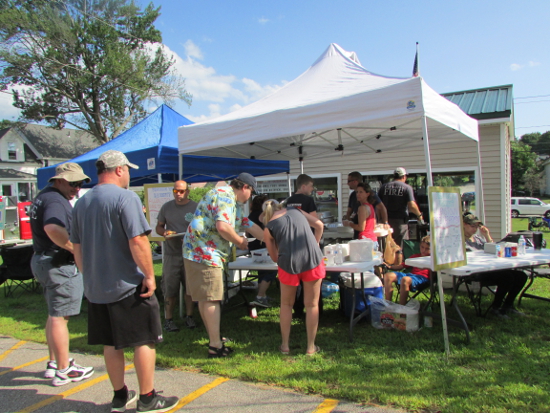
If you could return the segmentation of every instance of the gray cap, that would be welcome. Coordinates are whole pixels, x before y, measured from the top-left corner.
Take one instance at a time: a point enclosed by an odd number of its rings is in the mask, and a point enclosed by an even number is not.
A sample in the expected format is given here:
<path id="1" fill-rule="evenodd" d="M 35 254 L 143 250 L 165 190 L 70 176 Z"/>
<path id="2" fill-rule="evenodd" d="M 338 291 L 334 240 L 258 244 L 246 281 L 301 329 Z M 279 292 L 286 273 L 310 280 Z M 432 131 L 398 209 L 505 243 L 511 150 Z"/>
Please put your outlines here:
<path id="1" fill-rule="evenodd" d="M 395 169 L 394 174 L 399 176 L 401 176 L 399 177 L 408 175 L 406 169 L 402 167 L 399 167 Z"/>
<path id="2" fill-rule="evenodd" d="M 79 164 L 75 163 L 64 163 L 56 166 L 56 175 L 49 179 L 49 183 L 50 182 L 57 179 L 64 179 L 69 182 L 75 182 L 84 181 L 88 184 L 91 180 L 88 176 L 84 174 L 83 170 Z"/>
<path id="3" fill-rule="evenodd" d="M 234 179 L 236 179 L 252 187 L 253 191 L 256 192 L 257 184 L 256 180 L 251 174 L 247 173 L 241 173 Z"/>
<path id="4" fill-rule="evenodd" d="M 136 164 L 130 163 L 126 156 L 122 152 L 114 150 L 108 150 L 101 155 L 96 162 L 96 167 L 101 162 L 103 163 L 103 167 L 107 169 L 113 168 L 126 165 L 131 168 L 136 169 L 140 169 Z"/>

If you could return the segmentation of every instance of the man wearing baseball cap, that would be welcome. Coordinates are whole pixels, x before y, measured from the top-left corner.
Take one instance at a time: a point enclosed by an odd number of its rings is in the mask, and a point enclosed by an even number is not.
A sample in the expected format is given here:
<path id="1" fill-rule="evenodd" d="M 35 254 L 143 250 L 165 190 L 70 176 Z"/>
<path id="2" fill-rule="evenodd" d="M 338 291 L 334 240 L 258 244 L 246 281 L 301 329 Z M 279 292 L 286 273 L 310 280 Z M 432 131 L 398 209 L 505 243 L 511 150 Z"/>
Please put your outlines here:
<path id="1" fill-rule="evenodd" d="M 255 178 L 247 173 L 241 173 L 226 186 L 211 189 L 202 199 L 197 206 L 194 217 L 189 225 L 184 239 L 183 252 L 186 277 L 186 291 L 192 297 L 193 301 L 197 301 L 200 314 L 209 336 L 208 358 L 228 357 L 233 351 L 230 347 L 226 347 L 220 334 L 221 303 L 224 293 L 223 274 L 224 266 L 228 264 L 232 243 L 242 250 L 248 250 L 248 243 L 247 238 L 237 234 L 236 230 L 247 231 L 258 240 L 263 240 L 263 230 L 244 215 L 240 205 L 249 200 L 257 185 Z"/>
<path id="2" fill-rule="evenodd" d="M 137 405 L 137 412 L 167 411 L 177 404 L 178 397 L 164 397 L 154 390 L 154 374 L 156 355 L 155 344 L 163 340 L 159 304 L 154 293 L 156 286 L 150 244 L 147 237 L 151 230 L 142 211 L 142 203 L 134 192 L 127 190 L 130 180 L 130 168 L 138 169 L 137 165 L 130 163 L 125 155 L 118 151 L 111 150 L 102 154 L 97 161 L 98 184 L 77 202 L 74 210 L 73 231 L 70 238 L 74 245 L 76 263 L 83 270 L 85 294 L 88 300 L 88 343 L 92 345 L 103 345 L 105 362 L 114 393 L 111 407 L 113 412 L 122 412 L 138 398 L 136 391 L 128 389 L 125 383 L 124 348 L 134 347 L 134 358 L 139 386 L 139 398 Z"/>
<path id="3" fill-rule="evenodd" d="M 52 184 L 41 191 L 33 202 L 29 213 L 32 233 L 34 254 L 31 263 L 33 274 L 42 286 L 48 307 L 48 317 L 46 325 L 46 336 L 50 358 L 43 377 L 53 379 L 52 384 L 58 386 L 85 379 L 91 376 L 95 370 L 91 367 L 82 367 L 69 358 L 69 338 L 68 323 L 69 317 L 80 314 L 83 291 L 83 279 L 74 262 L 73 253 L 73 245 L 69 239 L 72 221 L 72 206 L 69 201 L 75 198 L 82 186 L 91 180 L 77 163 L 64 163 L 56 167 L 56 175 L 49 179 Z"/>
<path id="4" fill-rule="evenodd" d="M 475 280 L 480 282 L 482 286 L 497 286 L 493 301 L 488 311 L 488 313 L 500 318 L 508 319 L 511 316 L 525 316 L 525 314 L 517 310 L 514 306 L 515 299 L 523 289 L 527 281 L 527 276 L 524 271 L 509 269 L 479 273 L 474 276 Z M 493 242 L 490 232 L 476 216 L 469 212 L 463 213 L 463 227 L 466 246 L 473 249 L 483 251 L 485 242 Z"/>
<path id="5" fill-rule="evenodd" d="M 422 218 L 422 214 L 414 198 L 414 193 L 412 187 L 406 183 L 408 172 L 402 167 L 397 167 L 394 172 L 392 181 L 382 185 L 378 193 L 379 197 L 387 209 L 388 223 L 392 228 L 393 232 L 392 236 L 396 243 L 402 247 L 402 239 L 409 239 L 408 232 L 408 227 L 409 213 L 413 213 L 420 221 Z"/>

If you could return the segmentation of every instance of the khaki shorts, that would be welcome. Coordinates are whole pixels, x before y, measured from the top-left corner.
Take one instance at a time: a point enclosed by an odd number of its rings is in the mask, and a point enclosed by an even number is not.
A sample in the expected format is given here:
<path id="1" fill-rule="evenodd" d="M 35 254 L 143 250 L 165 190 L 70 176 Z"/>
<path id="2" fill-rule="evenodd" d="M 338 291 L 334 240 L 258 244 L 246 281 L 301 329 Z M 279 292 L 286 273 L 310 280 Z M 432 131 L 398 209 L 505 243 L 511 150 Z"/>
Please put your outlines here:
<path id="1" fill-rule="evenodd" d="M 163 258 L 163 273 L 161 281 L 161 287 L 164 297 L 167 298 L 179 297 L 179 292 L 181 283 L 185 284 L 185 273 L 183 261 L 183 257 L 181 254 L 177 255 L 173 255 L 165 254 Z"/>
<path id="2" fill-rule="evenodd" d="M 223 300 L 224 291 L 223 276 L 223 269 L 218 267 L 210 267 L 204 264 L 200 264 L 184 258 L 184 263 L 186 275 L 186 288 L 187 294 L 191 296 L 194 301 L 219 301 Z"/>

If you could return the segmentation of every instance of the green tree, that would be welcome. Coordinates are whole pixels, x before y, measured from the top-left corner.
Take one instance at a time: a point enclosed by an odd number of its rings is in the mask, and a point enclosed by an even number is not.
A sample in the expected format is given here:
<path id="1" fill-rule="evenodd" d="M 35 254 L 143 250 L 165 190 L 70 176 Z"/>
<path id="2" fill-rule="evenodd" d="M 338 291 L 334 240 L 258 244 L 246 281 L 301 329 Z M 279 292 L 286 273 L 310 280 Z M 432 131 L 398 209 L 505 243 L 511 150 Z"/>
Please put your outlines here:
<path id="1" fill-rule="evenodd" d="M 535 168 L 529 168 L 521 178 L 524 184 L 525 190 L 529 192 L 532 197 L 536 190 L 540 190 L 544 182 L 544 176 L 543 172 L 538 170 Z"/>
<path id="2" fill-rule="evenodd" d="M 540 155 L 543 154 L 550 155 L 550 131 L 543 133 L 537 132 L 526 134 L 520 138 L 522 142 L 530 146 L 533 151 L 534 152 Z"/>
<path id="3" fill-rule="evenodd" d="M 142 11 L 130 0 L 0 0 L 0 89 L 5 90 L 13 86 L 21 86 L 14 94 L 14 106 L 22 110 L 22 121 L 42 121 L 59 128 L 67 124 L 91 133 L 102 143 L 110 140 L 146 116 L 146 106 L 159 100 L 169 104 L 180 98 L 190 105 L 191 97 L 185 90 L 184 80 L 174 72 L 174 59 L 166 55 L 161 46 L 161 33 L 153 26 L 160 9 L 150 4 Z"/>
<path id="4" fill-rule="evenodd" d="M 511 180 L 512 190 L 518 190 L 524 188 L 523 176 L 529 171 L 537 171 L 537 166 L 536 161 L 537 155 L 532 151 L 530 146 L 522 141 L 512 140 L 511 143 Z"/>
<path id="5" fill-rule="evenodd" d="M 189 198 L 190 199 L 198 203 L 208 191 L 214 187 L 216 185 L 213 183 L 208 183 L 208 184 L 201 188 L 192 188 L 190 189 Z"/>

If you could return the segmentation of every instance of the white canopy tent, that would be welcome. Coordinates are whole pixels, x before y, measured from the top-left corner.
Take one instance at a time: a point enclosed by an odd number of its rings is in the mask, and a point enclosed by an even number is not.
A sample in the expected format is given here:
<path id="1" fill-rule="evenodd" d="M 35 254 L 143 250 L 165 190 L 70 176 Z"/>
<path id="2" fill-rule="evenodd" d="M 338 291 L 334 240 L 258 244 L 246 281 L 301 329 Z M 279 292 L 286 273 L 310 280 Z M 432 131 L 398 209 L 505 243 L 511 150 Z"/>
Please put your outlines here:
<path id="1" fill-rule="evenodd" d="M 393 150 L 402 151 L 422 144 L 425 149 L 428 178 L 431 185 L 431 165 L 429 155 L 429 146 L 459 139 L 472 139 L 478 141 L 478 122 L 466 115 L 462 110 L 429 87 L 421 77 L 399 78 L 380 76 L 372 73 L 363 68 L 354 52 L 347 52 L 335 44 L 331 44 L 323 54 L 306 72 L 271 95 L 229 114 L 204 122 L 180 127 L 178 133 L 179 153 L 213 156 L 226 156 L 259 159 L 292 160 L 333 156 L 337 153 L 377 153 Z"/>
<path id="2" fill-rule="evenodd" d="M 364 153 L 373 155 L 386 151 L 401 151 L 406 155 L 408 148 L 424 147 L 428 185 L 432 186 L 430 146 L 464 139 L 477 141 L 479 169 L 481 178 L 481 165 L 479 149 L 478 122 L 467 115 L 456 105 L 440 95 L 427 85 L 422 77 L 399 78 L 376 75 L 362 67 L 355 53 L 346 51 L 336 44 L 331 44 L 312 66 L 297 78 L 269 96 L 226 115 L 208 121 L 179 127 L 178 140 L 181 166 L 181 155 L 186 154 L 240 158 L 283 160 L 299 160 L 303 172 L 303 159 L 331 157 L 338 155 Z M 478 213 L 483 220 L 483 202 L 482 183 L 479 181 L 481 207 Z"/>

